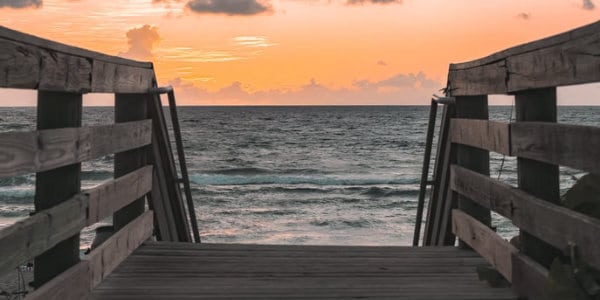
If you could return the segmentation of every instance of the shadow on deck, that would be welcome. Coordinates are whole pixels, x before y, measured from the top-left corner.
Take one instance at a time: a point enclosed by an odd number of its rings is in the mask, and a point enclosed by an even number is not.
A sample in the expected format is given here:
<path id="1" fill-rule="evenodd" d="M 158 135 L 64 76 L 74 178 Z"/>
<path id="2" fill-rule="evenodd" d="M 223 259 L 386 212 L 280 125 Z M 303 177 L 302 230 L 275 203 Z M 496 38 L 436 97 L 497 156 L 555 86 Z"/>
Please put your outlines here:
<path id="1" fill-rule="evenodd" d="M 173 243 L 163 242 L 146 242 L 130 256 L 92 292 L 91 299 L 293 299 L 498 299 L 517 299 L 510 288 L 492 288 L 477 279 L 476 266 L 488 264 L 476 252 L 452 247 L 367 247 L 345 246 L 301 246 Z"/>

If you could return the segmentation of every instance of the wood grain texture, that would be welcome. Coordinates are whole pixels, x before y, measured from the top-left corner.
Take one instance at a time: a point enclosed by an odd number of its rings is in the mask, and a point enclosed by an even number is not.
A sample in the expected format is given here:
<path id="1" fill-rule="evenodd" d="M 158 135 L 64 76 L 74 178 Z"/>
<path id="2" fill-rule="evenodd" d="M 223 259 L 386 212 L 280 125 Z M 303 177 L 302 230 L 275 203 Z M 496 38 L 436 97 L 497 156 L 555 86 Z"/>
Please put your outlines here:
<path id="1" fill-rule="evenodd" d="M 548 294 L 550 281 L 549 280 L 549 274 L 548 270 L 530 258 L 522 254 L 513 254 L 512 260 L 513 278 L 513 289 L 520 295 L 532 300 L 542 300 L 551 299 Z"/>
<path id="2" fill-rule="evenodd" d="M 45 171 L 119 152 L 149 144 L 151 140 L 152 124 L 151 120 L 140 121 L 111 125 L 88 127 L 51 129 L 27 132 L 14 132 L 0 133 L 0 178 L 35 172 Z"/>
<path id="3" fill-rule="evenodd" d="M 36 89 L 50 91 L 72 92 L 79 93 L 95 92 L 120 93 L 146 93 L 155 80 L 152 64 L 138 62 L 69 46 L 18 32 L 0 26 L 0 87 Z"/>
<path id="4" fill-rule="evenodd" d="M 456 191 L 512 220 L 514 225 L 549 244 L 567 253 L 571 244 L 576 244 L 578 248 L 578 255 L 589 264 L 600 269 L 600 244 L 594 241 L 600 240 L 600 220 L 594 218 L 537 198 L 521 190 L 458 166 L 452 166 L 451 188 Z"/>
<path id="5" fill-rule="evenodd" d="M 522 157 L 517 157 L 517 173 L 518 185 L 520 189 L 542 200 L 557 204 L 560 204 L 560 174 L 558 165 L 543 162 Z M 516 123 L 527 122 L 540 122 L 557 123 L 557 87 L 550 88 L 528 90 L 519 92 L 515 94 L 515 105 Z M 521 230 L 519 239 L 520 243 L 521 251 L 546 267 L 550 266 L 553 260 L 557 257 L 561 257 L 561 249 L 556 249 L 544 242 L 534 235 L 530 234 L 525 230 Z M 543 142 L 542 147 L 546 147 L 545 142 Z M 553 221 L 559 223 L 559 220 Z M 515 128 L 519 126 L 518 123 Z"/>
<path id="6" fill-rule="evenodd" d="M 74 300 L 87 298 L 91 290 L 99 284 L 103 278 L 109 274 L 128 256 L 147 239 L 152 235 L 152 225 L 153 215 L 151 211 L 148 211 L 115 234 L 77 264 L 54 278 L 33 292 L 27 295 L 26 299 L 39 299 Z"/>
<path id="7" fill-rule="evenodd" d="M 192 240 L 182 196 L 180 189 L 172 150 L 162 105 L 159 96 L 155 95 L 149 101 L 148 107 L 149 115 L 153 121 L 153 136 L 152 151 L 153 155 L 150 159 L 157 171 L 157 177 L 158 181 L 154 186 L 159 187 L 162 199 L 156 199 L 155 195 L 160 193 L 153 193 L 153 201 L 161 200 L 165 209 L 165 213 L 172 221 L 175 226 L 175 234 L 171 236 L 174 241 L 186 242 Z"/>
<path id="8" fill-rule="evenodd" d="M 513 254 L 519 252 L 516 248 L 502 238 L 486 225 L 482 224 L 478 220 L 459 210 L 456 209 L 452 211 L 453 228 L 453 232 L 458 238 L 466 243 L 495 267 L 508 281 L 512 282 L 512 263 L 511 258 Z"/>
<path id="9" fill-rule="evenodd" d="M 92 59 L 140 68 L 152 69 L 152 63 L 148 62 L 141 62 L 123 58 L 122 57 L 112 56 L 93 51 L 88 50 L 73 46 L 67 45 L 20 32 L 8 28 L 0 25 L 0 39 L 22 42 L 30 46 L 51 50 L 75 56 L 92 58 Z"/>
<path id="10" fill-rule="evenodd" d="M 452 119 L 451 121 L 450 138 L 453 143 L 457 143 L 491 151 L 506 155 L 511 155 L 510 145 L 511 147 L 510 136 L 510 124 L 501 122 L 483 120 L 463 119 Z"/>
<path id="11" fill-rule="evenodd" d="M 151 237 L 153 232 L 153 211 L 147 211 L 119 230 L 83 259 L 90 262 L 91 277 L 90 282 L 92 288 L 98 285 L 105 278 L 124 260 L 145 241 Z"/>
<path id="12" fill-rule="evenodd" d="M 55 169 L 44 171 L 37 171 L 35 179 L 35 188 L 34 203 L 35 211 L 39 212 L 53 207 L 69 199 L 81 191 L 81 163 L 72 162 Z M 43 91 L 37 91 L 37 130 L 58 129 L 68 127 L 80 127 L 82 123 L 82 94 L 74 93 Z M 79 251 L 80 244 L 79 233 L 76 233 L 53 246 L 53 247 L 35 257 L 34 262 L 34 279 L 33 286 L 39 286 L 79 262 L 80 258 Z M 56 154 L 48 143 L 50 150 L 47 154 Z"/>
<path id="13" fill-rule="evenodd" d="M 599 39 L 600 21 L 592 24 L 561 34 L 508 49 L 474 61 L 450 65 L 448 85 L 451 89 L 451 95 L 456 96 L 486 94 L 504 94 L 523 90 L 595 82 L 600 80 L 600 72 L 597 71 L 600 66 L 600 44 Z"/>
<path id="14" fill-rule="evenodd" d="M 137 170 L 84 192 L 89 198 L 89 204 L 87 221 L 87 225 L 91 225 L 100 221 L 105 218 L 110 216 L 116 211 L 149 193 L 152 187 L 153 170 L 152 166 L 147 166 Z"/>
<path id="15" fill-rule="evenodd" d="M 143 120 L 149 117 L 147 110 L 147 101 L 151 96 L 143 94 L 116 94 L 115 99 L 115 122 L 120 123 Z M 144 147 L 127 150 L 114 155 L 114 178 L 120 177 L 147 165 L 149 160 L 147 158 L 150 147 Z M 123 227 L 128 223 L 140 215 L 145 211 L 145 197 L 142 196 L 113 214 L 113 226 L 116 231 Z M 149 139 L 152 139 L 150 134 Z"/>
<path id="16" fill-rule="evenodd" d="M 27 294 L 25 298 L 27 300 L 72 300 L 85 299 L 90 293 L 90 276 L 89 261 L 82 261 L 62 273 L 31 293 Z"/>
<path id="17" fill-rule="evenodd" d="M 600 160 L 596 159 L 598 154 L 596 149 L 600 149 L 600 128 L 597 127 L 550 123 L 546 122 L 518 122 L 511 125 L 512 139 L 512 155 L 552 164 L 566 166 L 588 172 L 596 173 L 600 173 Z"/>
<path id="18" fill-rule="evenodd" d="M 458 249 L 454 247 L 365 247 L 341 246 L 198 244 L 184 243 L 147 242 L 135 251 L 92 292 L 91 299 L 159 299 L 163 298 L 188 299 L 364 299 L 517 299 L 509 288 L 491 288 L 479 281 L 475 272 L 475 267 L 485 262 L 472 251 Z"/>
<path id="19" fill-rule="evenodd" d="M 121 93 L 147 93 L 149 89 L 153 86 L 154 76 L 154 71 L 151 69 L 139 69 L 134 67 L 99 61 L 94 61 L 92 66 L 91 85 L 92 92 Z"/>
<path id="20" fill-rule="evenodd" d="M 459 144 L 451 144 L 456 154 L 456 164 L 482 174 L 489 175 L 489 151 Z M 456 97 L 456 118 L 468 119 L 489 120 L 488 96 L 484 95 L 478 96 L 466 96 Z M 480 205 L 467 197 L 453 193 L 447 194 L 453 197 L 453 201 L 457 203 L 459 209 L 473 217 L 489 227 L 491 224 L 491 215 L 490 210 Z M 465 246 L 465 245 L 459 238 L 459 246 Z M 447 213 L 450 214 L 449 210 Z"/>
<path id="21" fill-rule="evenodd" d="M 0 274 L 4 274 L 11 271 L 16 267 L 51 248 L 60 242 L 76 234 L 86 226 L 86 219 L 87 197 L 84 195 L 78 195 L 51 208 L 38 212 L 32 216 L 16 223 L 0 231 Z"/>

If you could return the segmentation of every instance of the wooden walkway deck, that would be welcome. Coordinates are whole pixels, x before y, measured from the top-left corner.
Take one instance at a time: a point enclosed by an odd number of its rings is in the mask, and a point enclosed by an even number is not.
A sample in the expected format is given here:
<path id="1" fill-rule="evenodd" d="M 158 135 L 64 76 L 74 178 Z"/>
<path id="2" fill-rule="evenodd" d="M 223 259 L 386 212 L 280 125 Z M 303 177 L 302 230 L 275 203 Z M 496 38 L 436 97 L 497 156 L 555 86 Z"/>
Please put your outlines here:
<path id="1" fill-rule="evenodd" d="M 398 247 L 290 246 L 176 243 L 158 242 L 146 242 L 130 256 L 92 292 L 91 299 L 517 299 L 510 288 L 492 288 L 477 278 L 474 267 L 487 264 L 477 253 L 452 247 L 428 247 L 424 248 Z"/>

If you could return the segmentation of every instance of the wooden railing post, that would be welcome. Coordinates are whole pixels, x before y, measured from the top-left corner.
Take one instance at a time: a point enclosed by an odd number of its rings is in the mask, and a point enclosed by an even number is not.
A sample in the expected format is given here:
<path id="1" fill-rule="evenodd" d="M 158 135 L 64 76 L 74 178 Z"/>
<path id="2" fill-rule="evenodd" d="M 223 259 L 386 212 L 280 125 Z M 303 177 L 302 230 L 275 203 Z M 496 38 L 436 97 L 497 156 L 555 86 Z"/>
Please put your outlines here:
<path id="1" fill-rule="evenodd" d="M 115 99 L 115 123 L 142 120 L 147 119 L 148 115 L 147 108 L 147 95 L 143 94 L 116 94 Z M 114 163 L 114 178 L 117 178 L 128 173 L 147 165 L 147 148 L 144 147 L 115 154 Z M 117 212 L 113 216 L 113 224 L 115 232 L 122 228 L 137 217 L 144 213 L 145 209 L 145 197 L 142 197 Z"/>
<path id="2" fill-rule="evenodd" d="M 37 107 L 37 130 L 69 127 L 80 127 L 82 119 L 82 95 L 77 93 L 39 91 Z M 36 211 L 47 209 L 67 200 L 80 191 L 81 183 L 80 179 L 81 173 L 81 164 L 77 163 L 52 170 L 36 173 L 36 187 L 34 203 Z M 79 262 L 79 250 L 80 244 L 79 233 L 61 242 L 54 247 L 35 258 L 34 277 L 34 286 L 40 286 L 65 270 Z"/>
<path id="3" fill-rule="evenodd" d="M 489 152 L 485 150 L 458 144 L 452 144 L 455 148 L 456 164 L 463 167 L 485 175 L 489 175 Z M 462 96 L 456 97 L 455 112 L 456 118 L 471 119 L 481 119 L 486 120 L 489 118 L 488 103 L 488 98 L 486 94 L 481 96 Z M 483 224 L 489 227 L 491 226 L 491 215 L 490 210 L 474 202 L 471 199 L 453 192 L 452 197 L 457 200 L 458 208 L 469 215 L 476 219 Z M 468 247 L 464 242 L 459 241 L 460 247 Z"/>
<path id="4" fill-rule="evenodd" d="M 559 175 L 559 169 L 558 165 L 549 164 L 530 159 L 518 158 L 517 163 L 518 186 L 522 190 L 532 195 L 555 204 L 560 204 Z M 545 122 L 557 122 L 557 113 L 556 88 L 549 88 L 523 91 L 515 94 L 516 122 L 528 121 Z M 528 255 L 546 267 L 549 267 L 555 257 L 560 256 L 560 252 L 556 249 L 524 231 L 521 229 L 520 236 L 521 250 Z M 559 222 L 559 220 L 546 220 L 550 222 Z"/>

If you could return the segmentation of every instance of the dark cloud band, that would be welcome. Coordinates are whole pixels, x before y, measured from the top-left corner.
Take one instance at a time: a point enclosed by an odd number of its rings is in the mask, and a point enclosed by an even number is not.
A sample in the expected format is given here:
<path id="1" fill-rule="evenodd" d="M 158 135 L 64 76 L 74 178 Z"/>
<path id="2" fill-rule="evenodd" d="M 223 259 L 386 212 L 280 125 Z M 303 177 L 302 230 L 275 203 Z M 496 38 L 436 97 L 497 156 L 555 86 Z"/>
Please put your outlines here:
<path id="1" fill-rule="evenodd" d="M 272 11 L 272 8 L 270 4 L 266 2 L 257 0 L 192 0 L 187 3 L 187 7 L 193 11 L 198 13 L 213 14 L 223 14 L 233 16 L 247 16 L 260 14 Z"/>
<path id="2" fill-rule="evenodd" d="M 42 0 L 0 0 L 0 8 L 3 7 L 21 8 L 32 7 L 41 7 L 42 5 Z"/>

